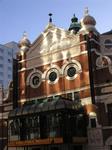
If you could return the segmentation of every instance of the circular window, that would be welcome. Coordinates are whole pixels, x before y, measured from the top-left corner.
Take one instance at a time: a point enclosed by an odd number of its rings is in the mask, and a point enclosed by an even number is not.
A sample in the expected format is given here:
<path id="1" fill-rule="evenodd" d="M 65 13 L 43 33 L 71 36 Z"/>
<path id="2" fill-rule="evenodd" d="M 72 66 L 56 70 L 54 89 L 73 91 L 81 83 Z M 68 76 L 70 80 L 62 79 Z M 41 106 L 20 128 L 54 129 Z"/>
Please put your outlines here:
<path id="1" fill-rule="evenodd" d="M 69 77 L 74 77 L 74 76 L 76 73 L 76 69 L 74 67 L 70 67 L 69 69 L 68 67 L 67 74 Z"/>
<path id="2" fill-rule="evenodd" d="M 55 68 L 49 70 L 47 75 L 48 83 L 53 84 L 54 84 L 58 81 L 59 77 L 59 71 Z"/>
<path id="3" fill-rule="evenodd" d="M 40 78 L 38 76 L 34 76 L 32 79 L 32 82 L 34 86 L 38 85 L 39 83 Z"/>
<path id="4" fill-rule="evenodd" d="M 51 72 L 49 75 L 49 79 L 52 83 L 53 82 L 57 79 L 57 73 L 55 72 Z"/>
<path id="5" fill-rule="evenodd" d="M 77 64 L 73 63 L 68 64 L 65 68 L 65 75 L 68 80 L 72 80 L 76 78 L 79 72 L 80 74 L 81 70 L 80 68 Z"/>
<path id="6" fill-rule="evenodd" d="M 37 72 L 33 74 L 32 74 L 30 79 L 30 83 L 31 87 L 36 88 L 41 84 L 41 74 Z"/>

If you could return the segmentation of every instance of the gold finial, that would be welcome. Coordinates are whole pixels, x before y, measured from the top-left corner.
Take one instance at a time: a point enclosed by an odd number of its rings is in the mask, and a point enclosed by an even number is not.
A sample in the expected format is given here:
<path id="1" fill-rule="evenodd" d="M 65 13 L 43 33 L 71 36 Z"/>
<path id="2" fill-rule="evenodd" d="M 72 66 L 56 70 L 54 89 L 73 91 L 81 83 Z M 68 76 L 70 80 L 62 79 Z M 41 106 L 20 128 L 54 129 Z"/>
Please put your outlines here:
<path id="1" fill-rule="evenodd" d="M 84 11 L 84 16 L 87 16 L 89 13 L 88 7 L 86 7 Z"/>

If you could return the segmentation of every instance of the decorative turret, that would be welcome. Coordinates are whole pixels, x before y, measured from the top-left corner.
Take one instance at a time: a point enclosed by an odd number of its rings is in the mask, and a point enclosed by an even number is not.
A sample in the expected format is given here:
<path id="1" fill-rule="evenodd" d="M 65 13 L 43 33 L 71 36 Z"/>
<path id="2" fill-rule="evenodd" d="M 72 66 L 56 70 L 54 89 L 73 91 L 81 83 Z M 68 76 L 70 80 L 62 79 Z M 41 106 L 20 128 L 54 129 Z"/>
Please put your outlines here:
<path id="1" fill-rule="evenodd" d="M 88 8 L 86 8 L 85 11 L 85 16 L 83 20 L 84 25 L 91 25 L 95 26 L 96 25 L 96 21 L 95 21 L 94 17 L 90 16 L 88 12 Z"/>
<path id="2" fill-rule="evenodd" d="M 78 19 L 75 15 L 75 13 L 72 19 L 71 18 L 71 23 L 69 29 L 69 30 L 73 30 L 76 34 L 78 32 L 81 27 L 79 22 L 78 24 Z"/>
<path id="3" fill-rule="evenodd" d="M 24 32 L 23 35 L 22 39 L 20 40 L 18 46 L 19 46 L 21 50 L 27 50 L 30 46 L 31 44 L 29 40 L 26 32 Z"/>
<path id="4" fill-rule="evenodd" d="M 96 26 L 96 19 L 95 21 L 94 17 L 90 16 L 88 12 L 88 8 L 85 8 L 84 16 L 81 20 L 81 27 L 82 27 L 80 31 L 85 31 L 83 30 L 88 31 L 96 31 L 95 24 Z"/>
<path id="5" fill-rule="evenodd" d="M 18 45 L 20 49 L 21 50 L 17 53 L 18 65 L 18 69 L 20 70 L 26 68 L 26 66 L 25 62 L 20 62 L 25 59 L 26 59 L 26 52 L 30 47 L 31 44 L 28 38 L 28 36 L 26 32 L 25 33 L 24 31 L 23 36 L 19 42 Z"/>

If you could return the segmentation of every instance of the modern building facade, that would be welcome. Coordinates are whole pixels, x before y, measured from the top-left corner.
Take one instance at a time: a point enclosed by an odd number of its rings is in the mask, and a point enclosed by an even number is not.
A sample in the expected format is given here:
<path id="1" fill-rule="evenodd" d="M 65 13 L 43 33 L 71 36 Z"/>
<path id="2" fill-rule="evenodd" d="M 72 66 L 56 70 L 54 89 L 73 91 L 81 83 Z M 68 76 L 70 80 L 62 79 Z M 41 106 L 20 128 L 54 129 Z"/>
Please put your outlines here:
<path id="1" fill-rule="evenodd" d="M 2 45 L 0 45 L 0 129 L 1 127 L 0 134 L 0 150 L 2 150 L 5 145 L 6 145 L 7 141 L 7 123 L 8 115 L 9 111 L 13 109 L 13 106 L 11 100 L 12 102 L 12 97 L 10 96 L 9 91 L 11 91 L 11 84 L 13 76 L 13 59 L 14 59 L 16 54 L 15 54 L 19 49 L 16 42 L 9 42 L 9 43 Z"/>
<path id="2" fill-rule="evenodd" d="M 111 40 L 112 32 L 107 33 L 100 35 L 96 28 L 95 29 L 96 22 L 94 18 L 88 14 L 88 10 L 86 10 L 84 16 L 79 24 L 77 17 L 73 16 L 69 29 L 65 30 L 57 27 L 52 23 L 52 19 L 51 17 L 49 23 L 40 36 L 31 44 L 26 35 L 25 34 L 19 43 L 20 51 L 17 55 L 17 61 L 15 61 L 14 69 L 13 88 L 13 110 L 9 113 L 8 124 L 8 150 L 14 150 L 18 149 L 25 150 L 96 150 L 111 150 L 112 146 L 111 109 L 112 104 L 111 97 L 112 90 L 111 85 L 112 85 L 111 68 Z"/>
<path id="3" fill-rule="evenodd" d="M 11 80 L 12 82 L 12 78 L 13 62 L 13 57 L 14 57 L 16 53 L 19 49 L 16 42 L 9 42 L 9 43 L 2 45 L 0 43 L 0 85 L 4 87 L 4 89 L 7 89 L 10 82 Z"/>

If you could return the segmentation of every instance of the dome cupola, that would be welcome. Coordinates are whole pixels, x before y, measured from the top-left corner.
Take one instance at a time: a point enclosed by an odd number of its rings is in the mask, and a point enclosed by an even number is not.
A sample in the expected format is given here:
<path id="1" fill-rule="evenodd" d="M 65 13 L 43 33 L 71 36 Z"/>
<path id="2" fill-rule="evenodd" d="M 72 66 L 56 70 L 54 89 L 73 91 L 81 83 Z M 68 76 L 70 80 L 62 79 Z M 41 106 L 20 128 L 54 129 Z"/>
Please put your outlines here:
<path id="1" fill-rule="evenodd" d="M 93 18 L 90 14 L 89 16 L 88 9 L 89 8 L 85 8 L 84 15 L 84 16 L 81 20 L 81 30 L 79 31 L 96 31 L 97 33 L 96 27 L 95 29 L 96 21 L 94 18 L 94 16 Z"/>
<path id="2" fill-rule="evenodd" d="M 86 8 L 85 11 L 85 15 L 83 19 L 83 23 L 86 25 L 91 25 L 95 26 L 96 25 L 96 21 L 95 21 L 94 17 L 90 16 L 88 13 L 88 8 Z"/>
<path id="3" fill-rule="evenodd" d="M 76 34 L 78 32 L 81 27 L 79 22 L 78 24 L 78 19 L 75 15 L 75 13 L 72 19 L 71 18 L 71 23 L 69 29 L 69 30 L 73 30 Z"/>
<path id="4" fill-rule="evenodd" d="M 89 15 L 85 17 L 83 21 L 85 25 L 94 25 L 95 27 L 96 23 L 95 19 L 91 16 L 90 17 Z"/>
<path id="5" fill-rule="evenodd" d="M 18 45 L 20 48 L 20 49 L 25 50 L 29 48 L 31 44 L 29 39 L 28 38 L 26 31 L 25 33 L 24 31 L 23 36 L 19 42 Z"/>

